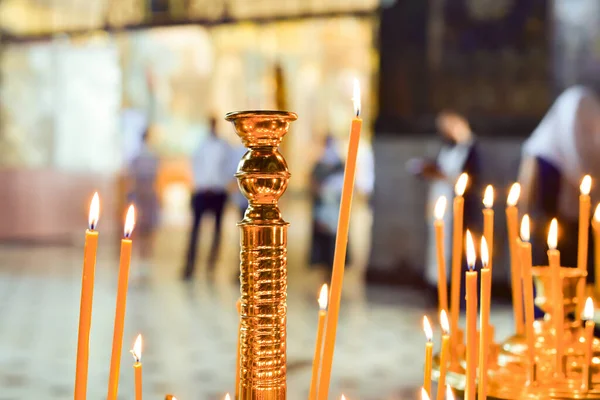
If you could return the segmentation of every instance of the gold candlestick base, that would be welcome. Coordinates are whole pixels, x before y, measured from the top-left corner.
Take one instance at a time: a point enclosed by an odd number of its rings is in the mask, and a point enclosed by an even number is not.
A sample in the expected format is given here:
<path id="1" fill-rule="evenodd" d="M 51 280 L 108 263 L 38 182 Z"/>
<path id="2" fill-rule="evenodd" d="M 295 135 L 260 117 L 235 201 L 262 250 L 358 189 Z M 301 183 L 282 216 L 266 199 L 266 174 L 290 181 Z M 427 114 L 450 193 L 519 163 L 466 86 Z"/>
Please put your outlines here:
<path id="1" fill-rule="evenodd" d="M 535 304 L 546 313 L 543 320 L 538 320 L 534 323 L 535 345 L 535 382 L 529 382 L 527 377 L 530 369 L 525 338 L 517 335 L 510 337 L 500 345 L 495 344 L 490 347 L 489 363 L 487 367 L 488 379 L 488 398 L 507 400 L 527 399 L 536 400 L 561 399 L 567 400 L 584 399 L 600 399 L 600 340 L 594 339 L 593 345 L 593 360 L 590 369 L 591 378 L 588 391 L 583 388 L 583 370 L 582 365 L 584 350 L 580 339 L 584 334 L 579 322 L 565 318 L 564 325 L 565 329 L 563 346 L 565 355 L 562 364 L 562 372 L 557 371 L 553 331 L 551 298 L 545 295 L 552 284 L 548 267 L 533 267 L 533 273 L 536 289 Z M 574 268 L 562 267 L 561 272 L 563 278 L 564 316 L 575 312 L 577 302 L 576 290 L 578 282 L 586 277 L 586 273 Z M 464 354 L 460 354 L 459 365 L 450 371 L 445 381 L 458 392 L 464 392 L 466 380 L 464 372 L 465 363 Z M 433 378 L 439 379 L 439 356 L 435 356 Z"/>
<path id="2" fill-rule="evenodd" d="M 290 176 L 286 162 L 277 149 L 291 122 L 298 118 L 295 113 L 275 111 L 246 111 L 227 114 L 226 119 L 233 122 L 236 132 L 248 150 L 239 163 L 236 175 L 240 190 L 250 202 L 244 218 L 239 224 L 241 232 L 241 281 L 240 376 L 239 398 L 245 400 L 286 400 L 286 307 L 287 285 L 287 224 L 282 218 L 277 202 L 286 190 Z"/>

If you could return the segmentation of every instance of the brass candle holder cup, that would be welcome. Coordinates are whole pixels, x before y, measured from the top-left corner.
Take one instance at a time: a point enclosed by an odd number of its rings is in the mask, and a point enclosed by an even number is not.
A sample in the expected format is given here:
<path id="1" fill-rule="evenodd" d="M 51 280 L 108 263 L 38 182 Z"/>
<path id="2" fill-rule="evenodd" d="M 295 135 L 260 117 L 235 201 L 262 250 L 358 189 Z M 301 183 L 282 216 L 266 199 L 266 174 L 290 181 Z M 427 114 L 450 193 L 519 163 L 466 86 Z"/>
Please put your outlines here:
<path id="1" fill-rule="evenodd" d="M 563 286 L 564 327 L 563 342 L 564 355 L 561 365 L 562 372 L 556 369 L 555 334 L 553 324 L 553 306 L 551 297 L 547 295 L 550 291 L 551 285 L 550 269 L 545 266 L 533 267 L 534 284 L 536 289 L 535 304 L 545 313 L 544 318 L 534 321 L 535 364 L 535 380 L 528 382 L 529 361 L 527 354 L 528 349 L 525 338 L 519 335 L 509 337 L 502 344 L 490 344 L 487 369 L 488 377 L 488 398 L 495 399 L 515 400 L 520 399 L 544 400 L 549 399 L 600 399 L 600 341 L 594 338 L 592 363 L 590 370 L 589 389 L 585 389 L 583 383 L 584 344 L 580 339 L 583 335 L 583 330 L 579 321 L 572 318 L 577 305 L 576 289 L 578 282 L 586 277 L 586 272 L 573 268 L 561 267 Z M 464 391 L 465 384 L 464 365 L 464 354 L 459 354 L 459 360 L 447 375 L 446 380 L 458 393 Z M 439 357 L 434 357 L 434 379 L 439 379 Z"/>
<path id="2" fill-rule="evenodd" d="M 286 190 L 290 176 L 286 162 L 277 149 L 291 122 L 297 119 L 297 115 L 289 112 L 269 111 L 244 111 L 228 113 L 226 119 L 232 122 L 236 132 L 248 150 L 239 163 L 236 175 L 240 190 L 250 203 L 243 219 L 239 224 L 241 232 L 241 286 L 240 377 L 239 398 L 243 400 L 286 400 L 286 311 L 287 281 L 287 223 L 282 219 L 278 204 L 278 200 Z"/>

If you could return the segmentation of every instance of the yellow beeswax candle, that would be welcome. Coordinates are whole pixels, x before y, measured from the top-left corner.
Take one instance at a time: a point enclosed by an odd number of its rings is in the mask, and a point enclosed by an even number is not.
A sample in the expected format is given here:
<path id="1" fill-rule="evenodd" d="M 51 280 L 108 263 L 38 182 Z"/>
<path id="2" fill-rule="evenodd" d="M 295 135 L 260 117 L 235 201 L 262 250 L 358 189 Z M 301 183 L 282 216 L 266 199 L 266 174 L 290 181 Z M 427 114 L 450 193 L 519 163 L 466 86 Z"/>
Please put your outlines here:
<path id="1" fill-rule="evenodd" d="M 447 310 L 448 304 L 447 287 L 446 266 L 444 242 L 444 223 L 443 219 L 447 203 L 446 196 L 441 196 L 436 202 L 434 210 L 435 219 L 434 224 L 436 243 L 436 250 L 438 269 L 438 312 L 442 310 Z"/>
<path id="2" fill-rule="evenodd" d="M 428 395 L 431 395 L 431 378 L 433 355 L 433 334 L 431 326 L 427 317 L 425 315 L 423 321 L 423 327 L 427 341 L 426 340 L 425 351 L 424 378 L 424 382 L 423 387 L 426 391 Z"/>
<path id="3" fill-rule="evenodd" d="M 589 194 L 591 189 L 592 180 L 590 176 L 586 175 L 582 180 L 580 187 L 579 206 L 578 245 L 577 262 L 577 266 L 580 271 L 587 271 L 588 254 L 589 229 L 591 206 L 591 202 Z M 577 286 L 577 299 L 576 316 L 575 321 L 578 322 L 583 310 L 585 295 L 585 291 L 586 279 L 579 279 Z"/>
<path id="4" fill-rule="evenodd" d="M 318 374 L 321 362 L 321 358 L 323 337 L 323 333 L 325 324 L 325 320 L 327 312 L 328 292 L 327 284 L 324 284 L 321 289 L 318 300 L 319 306 L 317 333 L 312 369 L 311 384 L 309 391 L 309 400 L 314 400 L 317 398 Z"/>
<path id="5" fill-rule="evenodd" d="M 527 347 L 527 357 L 528 361 L 527 372 L 528 384 L 533 383 L 535 378 L 535 347 L 534 324 L 535 315 L 534 310 L 533 277 L 532 279 L 532 248 L 529 242 L 530 238 L 530 228 L 529 217 L 526 213 L 522 219 L 520 231 L 521 241 L 519 244 L 520 262 L 521 266 L 523 292 L 524 298 L 525 326 L 525 332 Z"/>
<path id="6" fill-rule="evenodd" d="M 318 400 L 327 400 L 328 396 L 336 337 L 345 265 L 350 216 L 355 175 L 357 154 L 362 123 L 360 116 L 360 88 L 357 80 L 355 80 L 353 98 L 356 117 L 352 120 L 349 144 L 345 167 L 335 247 L 331 282 L 330 287 L 329 306 L 327 314 L 323 348 L 321 369 L 318 387 Z"/>
<path id="7" fill-rule="evenodd" d="M 74 396 L 74 400 L 85 400 L 87 392 L 87 382 L 89 358 L 89 343 L 94 285 L 95 268 L 98 239 L 98 233 L 96 229 L 99 217 L 99 200 L 98 193 L 95 193 L 92 199 L 89 212 L 88 227 L 85 234 L 84 259 L 83 264 L 79 322 L 76 367 L 75 385 Z"/>
<path id="8" fill-rule="evenodd" d="M 514 183 L 511 188 L 507 200 L 506 214 L 509 249 L 510 253 L 511 277 L 513 309 L 516 330 L 517 334 L 524 334 L 523 306 L 521 283 L 520 264 L 518 258 L 516 243 L 518 236 L 518 213 L 517 204 L 520 194 L 521 188 L 519 183 Z"/>
<path id="9" fill-rule="evenodd" d="M 491 303 L 491 270 L 489 266 L 489 253 L 486 238 L 482 236 L 481 243 L 481 252 L 482 268 L 480 272 L 481 287 L 480 292 L 481 305 L 480 306 L 480 322 L 479 353 L 479 366 L 478 370 L 479 374 L 478 385 L 478 400 L 485 400 L 487 397 L 487 368 L 489 345 L 490 329 L 489 318 Z"/>
<path id="10" fill-rule="evenodd" d="M 449 345 L 450 347 L 450 336 L 449 329 L 450 329 L 446 311 L 442 310 L 440 313 L 440 323 L 442 330 L 442 334 L 440 356 L 440 374 L 438 382 L 437 400 L 444 400 L 444 392 L 443 390 L 446 384 L 446 375 L 447 375 L 450 352 Z"/>
<path id="11" fill-rule="evenodd" d="M 450 318 L 451 330 L 453 334 L 451 337 L 451 350 L 452 354 L 451 361 L 456 366 L 458 362 L 458 357 L 457 350 L 459 346 L 458 340 L 460 336 L 458 328 L 458 323 L 460 311 L 460 296 L 461 274 L 461 264 L 463 244 L 464 194 L 468 181 L 468 175 L 464 172 L 458 179 L 455 186 L 455 196 L 453 204 L 453 241 L 452 254 L 451 277 L 451 299 Z"/>
<path id="12" fill-rule="evenodd" d="M 142 400 L 142 365 L 141 361 L 142 349 L 142 336 L 140 333 L 137 337 L 132 350 L 131 351 L 135 361 L 133 366 L 134 370 L 135 392 L 135 400 Z"/>
<path id="13" fill-rule="evenodd" d="M 475 384 L 477 377 L 476 373 L 477 369 L 477 307 L 478 302 L 477 293 L 477 273 L 475 269 L 476 256 L 475 249 L 471 233 L 467 229 L 466 236 L 466 250 L 467 262 L 469 269 L 466 273 L 466 362 L 467 366 L 466 371 L 465 400 L 475 400 L 476 396 L 476 386 Z"/>
<path id="14" fill-rule="evenodd" d="M 111 361 L 109 375 L 109 383 L 107 400 L 117 400 L 119 377 L 121 356 L 126 305 L 130 264 L 131 258 L 132 242 L 130 238 L 135 224 L 135 211 L 133 205 L 129 207 L 126 218 L 124 233 L 124 237 L 121 241 L 121 248 L 118 284 L 113 339 Z"/>
<path id="15" fill-rule="evenodd" d="M 593 229 L 594 245 L 594 259 L 595 283 L 595 295 L 600 298 L 600 202 L 596 208 L 594 214 L 592 225 Z"/>
<path id="16" fill-rule="evenodd" d="M 489 269 L 491 269 L 493 264 L 493 257 L 491 257 L 493 253 L 494 241 L 493 235 L 494 229 L 494 209 L 493 211 L 494 194 L 493 185 L 488 185 L 485 190 L 484 194 L 483 203 L 485 208 L 482 211 L 483 215 L 484 229 L 484 235 L 489 251 L 490 256 L 489 262 Z"/>
<path id="17" fill-rule="evenodd" d="M 582 389 L 585 391 L 589 390 L 591 378 L 591 373 L 592 353 L 595 326 L 594 317 L 594 304 L 592 298 L 588 297 L 586 301 L 583 313 L 583 317 L 585 321 L 584 328 L 584 355 L 582 379 Z"/>
<path id="18" fill-rule="evenodd" d="M 547 253 L 548 255 L 552 286 L 552 296 L 553 312 L 552 316 L 554 328 L 554 333 L 556 352 L 555 367 L 559 378 L 564 373 L 562 364 L 564 352 L 563 345 L 564 325 L 564 310 L 562 290 L 562 282 L 560 260 L 560 253 L 557 249 L 558 227 L 556 217 L 551 222 L 548 237 L 548 245 L 549 249 Z"/>

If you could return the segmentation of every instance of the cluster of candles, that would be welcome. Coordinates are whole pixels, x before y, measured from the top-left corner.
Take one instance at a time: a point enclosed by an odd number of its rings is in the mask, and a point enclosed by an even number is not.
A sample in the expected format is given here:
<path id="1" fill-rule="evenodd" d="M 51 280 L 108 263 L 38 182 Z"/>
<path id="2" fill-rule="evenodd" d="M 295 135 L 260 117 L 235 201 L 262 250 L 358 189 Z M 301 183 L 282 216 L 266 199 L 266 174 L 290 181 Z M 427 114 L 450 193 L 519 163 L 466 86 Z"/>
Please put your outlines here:
<path id="1" fill-rule="evenodd" d="M 475 268 L 476 260 L 475 244 L 468 228 L 463 243 L 463 230 L 464 194 L 468 181 L 468 175 L 463 172 L 456 182 L 453 206 L 453 226 L 450 325 L 446 313 L 448 304 L 446 270 L 444 254 L 444 225 L 443 218 L 447 201 L 445 197 L 440 197 L 436 203 L 434 213 L 439 280 L 438 285 L 440 321 L 442 330 L 442 341 L 440 355 L 440 374 L 437 400 L 443 400 L 447 369 L 459 366 L 458 350 L 462 345 L 462 332 L 458 326 L 463 244 L 465 248 L 468 269 L 465 273 L 466 297 L 466 373 L 465 400 L 487 399 L 487 371 L 489 346 L 493 343 L 494 329 L 489 321 L 491 292 L 491 277 L 494 215 L 493 206 L 493 189 L 491 185 L 486 188 L 483 201 L 483 235 L 481 239 L 480 252 L 482 267 L 478 273 Z M 528 382 L 534 382 L 536 378 L 535 372 L 534 299 L 529 216 L 524 214 L 518 236 L 518 212 L 517 205 L 520 194 L 520 185 L 516 183 L 511 187 L 507 200 L 506 213 L 510 256 L 513 309 L 517 332 L 526 338 L 528 353 Z M 558 223 L 555 217 L 551 222 L 548 235 L 548 256 L 551 279 L 551 302 L 554 306 L 552 319 L 556 350 L 555 369 L 563 374 L 563 337 L 564 331 L 563 286 L 560 262 L 560 253 L 557 249 L 558 235 Z M 577 288 L 577 315 L 582 317 L 585 322 L 581 342 L 585 344 L 585 355 L 582 388 L 587 391 L 589 385 L 594 325 L 594 303 L 588 296 L 584 309 L 585 279 L 580 279 Z M 578 268 L 587 272 L 588 236 L 590 217 L 590 201 L 591 177 L 586 174 L 581 184 L 578 242 Z M 427 337 L 423 394 L 423 399 L 428 399 L 431 394 L 431 373 L 433 353 L 432 330 L 427 317 L 424 317 L 424 330 Z M 593 226 L 596 249 L 600 249 L 600 203 L 594 214 Z M 600 251 L 596 251 L 595 270 L 600 273 Z M 477 319 L 478 299 L 481 303 L 479 310 L 479 335 L 477 329 Z M 479 298 L 477 294 L 478 274 L 481 282 Z M 595 289 L 600 292 L 600 285 Z"/>

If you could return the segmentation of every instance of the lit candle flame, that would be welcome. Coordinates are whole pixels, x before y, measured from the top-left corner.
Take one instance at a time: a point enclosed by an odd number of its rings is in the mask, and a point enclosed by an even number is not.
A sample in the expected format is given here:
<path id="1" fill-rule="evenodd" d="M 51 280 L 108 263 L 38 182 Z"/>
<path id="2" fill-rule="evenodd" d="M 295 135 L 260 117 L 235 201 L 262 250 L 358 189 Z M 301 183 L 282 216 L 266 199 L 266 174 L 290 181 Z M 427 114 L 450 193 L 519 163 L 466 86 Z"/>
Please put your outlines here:
<path id="1" fill-rule="evenodd" d="M 483 268 L 487 268 L 489 264 L 489 253 L 487 243 L 485 237 L 482 237 L 480 246 L 481 250 L 481 256 L 482 264 Z"/>
<path id="2" fill-rule="evenodd" d="M 493 187 L 492 185 L 488 185 L 485 190 L 484 194 L 483 203 L 486 208 L 489 209 L 493 207 L 494 197 L 494 192 Z"/>
<path id="3" fill-rule="evenodd" d="M 94 230 L 97 226 L 97 225 L 99 218 L 99 197 L 97 192 L 95 192 L 91 201 L 90 205 L 88 221 L 88 225 L 90 230 Z"/>
<path id="4" fill-rule="evenodd" d="M 440 324 L 444 335 L 445 334 L 449 334 L 450 329 L 447 314 L 445 310 L 441 310 L 440 315 Z"/>
<path id="5" fill-rule="evenodd" d="M 358 79 L 354 78 L 353 91 L 353 96 L 352 98 L 356 117 L 359 117 L 361 109 L 361 98 L 360 85 Z"/>
<path id="6" fill-rule="evenodd" d="M 600 203 L 599 203 L 596 208 L 594 214 L 594 219 L 596 222 L 600 222 Z"/>
<path id="7" fill-rule="evenodd" d="M 422 386 L 421 393 L 421 400 L 430 400 L 430 398 L 426 390 Z"/>
<path id="8" fill-rule="evenodd" d="M 555 250 L 557 247 L 558 230 L 557 219 L 553 218 L 550 225 L 547 242 L 549 248 L 553 250 Z"/>
<path id="9" fill-rule="evenodd" d="M 341 396 L 341 400 L 346 400 L 346 398 L 343 394 Z"/>
<path id="10" fill-rule="evenodd" d="M 591 188 L 592 180 L 590 175 L 585 175 L 582 180 L 581 182 L 580 189 L 580 193 L 583 195 L 589 195 Z"/>
<path id="11" fill-rule="evenodd" d="M 433 334 L 431 325 L 426 315 L 423 318 L 423 328 L 428 342 L 431 342 L 433 337 Z"/>
<path id="12" fill-rule="evenodd" d="M 467 230 L 466 233 L 466 253 L 467 263 L 470 270 L 473 271 L 475 267 L 476 259 L 476 255 L 474 243 L 472 237 L 472 236 L 469 230 Z"/>
<path id="13" fill-rule="evenodd" d="M 328 286 L 327 284 L 323 284 L 321 288 L 318 300 L 319 305 L 320 309 L 321 310 L 325 311 L 327 309 L 328 303 Z"/>
<path id="14" fill-rule="evenodd" d="M 142 353 L 142 336 L 143 335 L 139 334 L 136 339 L 132 350 L 130 351 L 136 363 L 139 363 L 141 359 Z"/>
<path id="15" fill-rule="evenodd" d="M 530 224 L 529 215 L 525 214 L 522 219 L 520 230 L 520 234 L 522 242 L 529 242 L 530 238 Z"/>
<path id="16" fill-rule="evenodd" d="M 591 297 L 588 297 L 585 303 L 585 306 L 583 312 L 583 318 L 584 320 L 588 320 L 590 321 L 594 319 L 594 305 L 593 301 Z"/>
<path id="17" fill-rule="evenodd" d="M 446 207 L 447 205 L 447 200 L 445 196 L 440 196 L 437 200 L 434 209 L 434 215 L 437 221 L 438 220 L 442 220 L 444 216 Z"/>
<path id="18" fill-rule="evenodd" d="M 521 190 L 521 187 L 519 183 L 514 183 L 511 187 L 507 200 L 507 205 L 512 207 L 516 205 L 519 199 Z"/>
<path id="19" fill-rule="evenodd" d="M 133 231 L 135 224 L 135 209 L 133 205 L 130 205 L 127 212 L 124 230 L 124 237 L 128 239 L 131 235 Z"/>
<path id="20" fill-rule="evenodd" d="M 468 181 L 468 174 L 466 173 L 462 173 L 457 180 L 456 184 L 455 185 L 455 195 L 458 196 L 463 196 L 464 192 L 465 192 Z"/>
<path id="21" fill-rule="evenodd" d="M 455 399 L 453 394 L 452 389 L 450 385 L 446 385 L 446 400 L 453 400 Z"/>
<path id="22" fill-rule="evenodd" d="M 224 400 L 231 400 L 230 395 L 228 392 L 225 396 Z"/>

